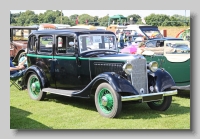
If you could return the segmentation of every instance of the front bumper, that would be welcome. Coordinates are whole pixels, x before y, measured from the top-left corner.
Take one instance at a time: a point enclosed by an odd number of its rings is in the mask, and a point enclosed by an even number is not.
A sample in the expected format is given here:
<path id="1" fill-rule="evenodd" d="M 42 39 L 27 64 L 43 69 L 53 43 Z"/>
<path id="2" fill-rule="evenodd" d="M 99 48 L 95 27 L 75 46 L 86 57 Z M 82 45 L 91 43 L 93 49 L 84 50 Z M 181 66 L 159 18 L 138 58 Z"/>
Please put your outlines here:
<path id="1" fill-rule="evenodd" d="M 171 89 L 186 90 L 190 90 L 190 85 L 186 85 L 188 86 L 172 86 Z"/>
<path id="2" fill-rule="evenodd" d="M 142 102 L 148 102 L 153 101 L 162 100 L 164 96 L 170 96 L 175 95 L 177 94 L 177 90 L 171 90 L 173 91 L 168 91 L 155 93 L 145 94 L 139 95 L 127 96 L 123 96 L 121 97 L 121 101 L 133 101 L 142 100 Z"/>

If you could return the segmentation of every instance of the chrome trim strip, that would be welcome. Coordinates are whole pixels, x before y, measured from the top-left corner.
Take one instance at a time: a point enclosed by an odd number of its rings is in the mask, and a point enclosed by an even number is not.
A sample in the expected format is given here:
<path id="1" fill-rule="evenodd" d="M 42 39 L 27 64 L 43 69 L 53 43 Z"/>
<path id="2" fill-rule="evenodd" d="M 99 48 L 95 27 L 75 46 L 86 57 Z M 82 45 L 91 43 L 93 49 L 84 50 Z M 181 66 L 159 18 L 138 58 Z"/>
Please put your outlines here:
<path id="1" fill-rule="evenodd" d="M 169 96 L 176 95 L 178 93 L 177 90 L 173 90 L 173 91 L 160 92 L 156 93 L 145 94 L 139 95 L 127 96 L 123 96 L 121 97 L 121 101 L 131 101 L 138 100 L 142 100 L 143 97 L 152 96 L 161 95 L 165 96 Z"/>

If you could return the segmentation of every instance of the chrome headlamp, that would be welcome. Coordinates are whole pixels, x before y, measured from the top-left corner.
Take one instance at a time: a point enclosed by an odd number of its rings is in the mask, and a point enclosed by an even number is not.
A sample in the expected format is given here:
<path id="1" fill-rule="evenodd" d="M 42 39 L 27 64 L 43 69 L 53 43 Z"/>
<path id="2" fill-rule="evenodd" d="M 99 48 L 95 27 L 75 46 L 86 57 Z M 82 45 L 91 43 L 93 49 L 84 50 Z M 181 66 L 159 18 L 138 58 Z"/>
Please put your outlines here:
<path id="1" fill-rule="evenodd" d="M 156 72 L 158 68 L 158 63 L 155 61 L 153 61 L 148 64 L 148 68 L 153 72 Z"/>
<path id="2" fill-rule="evenodd" d="M 133 67 L 131 64 L 127 63 L 123 65 L 123 69 L 126 73 L 130 75 L 132 71 Z"/>

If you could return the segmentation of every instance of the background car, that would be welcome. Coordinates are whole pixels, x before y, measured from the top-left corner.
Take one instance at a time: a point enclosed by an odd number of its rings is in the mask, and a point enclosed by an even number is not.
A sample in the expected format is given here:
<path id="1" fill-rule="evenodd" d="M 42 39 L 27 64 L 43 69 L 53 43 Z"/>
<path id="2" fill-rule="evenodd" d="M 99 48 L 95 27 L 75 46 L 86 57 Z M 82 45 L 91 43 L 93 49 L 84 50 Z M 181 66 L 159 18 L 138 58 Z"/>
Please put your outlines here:
<path id="1" fill-rule="evenodd" d="M 21 57 L 22 57 L 23 53 L 27 47 L 27 43 L 29 34 L 34 31 L 39 29 L 37 28 L 39 27 L 32 27 L 26 26 L 28 27 L 20 26 L 10 26 L 10 56 L 12 60 L 16 65 Z"/>
<path id="2" fill-rule="evenodd" d="M 168 41 L 168 40 L 164 42 L 164 46 L 162 47 L 146 47 L 146 52 L 149 51 L 154 52 L 150 55 L 144 55 L 148 62 L 149 61 L 156 61 L 159 63 L 159 67 L 164 69 L 171 74 L 176 84 L 176 89 L 183 90 L 190 90 L 190 49 L 189 45 L 190 45 L 189 41 Z"/>

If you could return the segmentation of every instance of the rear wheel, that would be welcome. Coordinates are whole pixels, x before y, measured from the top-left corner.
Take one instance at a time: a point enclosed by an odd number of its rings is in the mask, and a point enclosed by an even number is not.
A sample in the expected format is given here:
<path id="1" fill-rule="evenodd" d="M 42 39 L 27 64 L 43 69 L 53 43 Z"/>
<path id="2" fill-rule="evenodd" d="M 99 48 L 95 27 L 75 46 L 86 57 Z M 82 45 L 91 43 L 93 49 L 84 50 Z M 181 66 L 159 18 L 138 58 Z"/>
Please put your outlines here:
<path id="1" fill-rule="evenodd" d="M 25 53 L 21 52 L 18 58 L 18 64 L 20 60 L 20 58 L 25 56 Z"/>
<path id="2" fill-rule="evenodd" d="M 147 102 L 148 105 L 151 109 L 160 111 L 164 111 L 168 109 L 170 107 L 172 99 L 172 96 L 166 96 L 162 99 L 164 100 L 161 100 L 153 102 Z"/>
<path id="3" fill-rule="evenodd" d="M 122 106 L 121 97 L 108 83 L 101 83 L 97 88 L 95 94 L 95 103 L 97 110 L 99 113 L 101 115 L 108 118 L 112 118 L 116 117 L 120 114 Z"/>
<path id="4" fill-rule="evenodd" d="M 34 74 L 34 73 L 30 75 L 28 79 L 28 82 L 27 87 L 28 93 L 31 99 L 36 100 L 38 100 L 39 101 L 44 99 L 46 95 L 46 92 L 42 92 L 41 89 L 41 85 L 39 79 L 36 74 Z"/>

